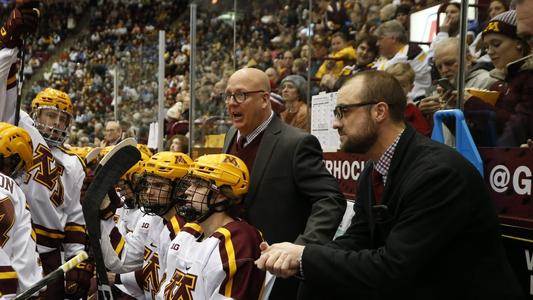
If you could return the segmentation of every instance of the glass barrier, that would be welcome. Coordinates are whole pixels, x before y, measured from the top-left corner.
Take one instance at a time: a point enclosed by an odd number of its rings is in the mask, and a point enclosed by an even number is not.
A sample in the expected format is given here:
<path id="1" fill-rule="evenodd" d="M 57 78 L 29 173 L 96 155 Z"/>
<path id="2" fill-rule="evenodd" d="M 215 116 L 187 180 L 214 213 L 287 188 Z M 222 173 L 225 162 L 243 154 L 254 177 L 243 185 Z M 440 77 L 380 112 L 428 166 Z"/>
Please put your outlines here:
<path id="1" fill-rule="evenodd" d="M 195 73 L 196 80 L 193 84 L 193 114 L 191 119 L 193 123 L 191 127 L 192 133 L 192 156 L 196 157 L 205 153 L 218 153 L 222 150 L 225 133 L 231 125 L 226 109 L 225 104 L 220 95 L 225 91 L 227 80 L 234 70 L 235 64 L 234 58 L 235 22 L 240 16 L 235 14 L 235 2 L 229 1 L 210 1 L 206 0 L 193 2 L 197 5 L 196 12 L 196 51 L 191 54 L 195 59 L 196 64 L 192 67 Z"/>

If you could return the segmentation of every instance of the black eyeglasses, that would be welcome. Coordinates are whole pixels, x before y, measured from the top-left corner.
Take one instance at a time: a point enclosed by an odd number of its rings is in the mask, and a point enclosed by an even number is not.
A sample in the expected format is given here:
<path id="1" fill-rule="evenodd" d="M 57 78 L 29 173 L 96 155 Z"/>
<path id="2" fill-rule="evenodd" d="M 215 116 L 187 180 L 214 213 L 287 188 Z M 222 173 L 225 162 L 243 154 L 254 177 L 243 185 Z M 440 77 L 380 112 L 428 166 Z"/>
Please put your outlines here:
<path id="1" fill-rule="evenodd" d="M 364 103 L 357 103 L 341 105 L 337 105 L 334 109 L 333 112 L 335 117 L 339 120 L 343 118 L 346 113 L 355 108 L 360 107 L 376 104 L 380 102 L 368 102 Z"/>
<path id="2" fill-rule="evenodd" d="M 221 96 L 223 100 L 227 103 L 229 103 L 231 98 L 233 97 L 234 100 L 239 104 L 243 103 L 246 99 L 249 94 L 264 92 L 266 92 L 263 90 L 258 90 L 254 91 L 242 92 L 230 93 L 221 93 Z"/>

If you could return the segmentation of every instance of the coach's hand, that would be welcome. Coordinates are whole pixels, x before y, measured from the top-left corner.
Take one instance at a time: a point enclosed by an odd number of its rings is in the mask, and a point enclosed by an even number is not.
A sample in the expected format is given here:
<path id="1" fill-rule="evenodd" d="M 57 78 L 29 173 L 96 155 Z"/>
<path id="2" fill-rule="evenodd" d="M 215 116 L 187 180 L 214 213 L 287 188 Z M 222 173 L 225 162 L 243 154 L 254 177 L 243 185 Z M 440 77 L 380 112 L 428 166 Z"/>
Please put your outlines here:
<path id="1" fill-rule="evenodd" d="M 294 244 L 286 242 L 274 244 L 269 246 L 265 241 L 260 246 L 262 252 L 260 258 L 254 262 L 259 269 L 268 271 L 278 277 L 286 278 L 299 274 L 300 260 L 304 249 L 304 246 Z"/>
<path id="2" fill-rule="evenodd" d="M 27 34 L 31 34 L 35 32 L 39 23 L 40 13 L 39 9 L 35 8 L 14 8 L 11 12 L 7 20 L 0 29 L 0 41 L 3 47 L 10 48 L 20 47 L 22 41 L 22 35 Z"/>

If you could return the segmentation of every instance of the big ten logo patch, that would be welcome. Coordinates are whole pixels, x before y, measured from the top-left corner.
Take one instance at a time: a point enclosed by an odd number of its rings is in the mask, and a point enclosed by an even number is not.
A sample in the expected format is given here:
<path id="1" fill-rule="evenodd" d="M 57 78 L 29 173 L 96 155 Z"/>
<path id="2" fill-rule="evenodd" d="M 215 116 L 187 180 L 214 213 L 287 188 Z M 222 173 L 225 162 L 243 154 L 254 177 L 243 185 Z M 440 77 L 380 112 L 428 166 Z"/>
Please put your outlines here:
<path id="1" fill-rule="evenodd" d="M 180 247 L 180 245 L 176 243 L 172 243 L 171 247 L 170 248 L 171 250 L 178 251 Z"/>

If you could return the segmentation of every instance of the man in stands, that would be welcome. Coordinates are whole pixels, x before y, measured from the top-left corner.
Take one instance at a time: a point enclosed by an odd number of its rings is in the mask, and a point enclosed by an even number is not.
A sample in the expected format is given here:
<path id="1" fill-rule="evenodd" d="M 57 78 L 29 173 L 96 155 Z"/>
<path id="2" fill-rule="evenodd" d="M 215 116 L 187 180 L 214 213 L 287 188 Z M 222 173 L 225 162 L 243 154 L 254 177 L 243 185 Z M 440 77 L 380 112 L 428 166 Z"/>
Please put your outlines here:
<path id="1" fill-rule="evenodd" d="M 376 35 L 378 39 L 378 43 L 379 51 L 381 56 L 376 63 L 377 69 L 383 71 L 389 67 L 399 62 L 409 62 L 415 73 L 415 80 L 414 87 L 410 95 L 413 100 L 421 96 L 425 96 L 431 84 L 430 68 L 427 59 L 427 55 L 417 44 L 410 44 L 406 30 L 398 21 L 394 20 L 383 23 L 377 28 Z"/>
<path id="2" fill-rule="evenodd" d="M 454 87 L 457 86 L 457 80 L 459 72 L 459 52 L 460 44 L 458 38 L 453 37 L 445 39 L 435 46 L 434 51 L 434 62 L 436 67 L 440 74 L 441 78 L 446 78 Z M 491 77 L 489 72 L 493 67 L 491 63 L 484 63 L 474 64 L 472 56 L 468 53 L 466 57 L 465 74 L 465 88 L 471 88 L 488 89 L 497 81 Z M 446 99 L 441 99 L 441 95 L 436 95 L 422 99 L 418 105 L 423 114 L 430 116 L 436 111 L 442 108 L 441 102 L 447 102 Z M 451 106 L 455 106 L 455 101 L 449 101 Z"/>
<path id="3" fill-rule="evenodd" d="M 102 141 L 101 146 L 102 147 L 110 146 L 118 144 L 122 138 L 122 136 L 123 132 L 119 122 L 115 121 L 109 121 L 106 123 L 104 141 Z"/>

